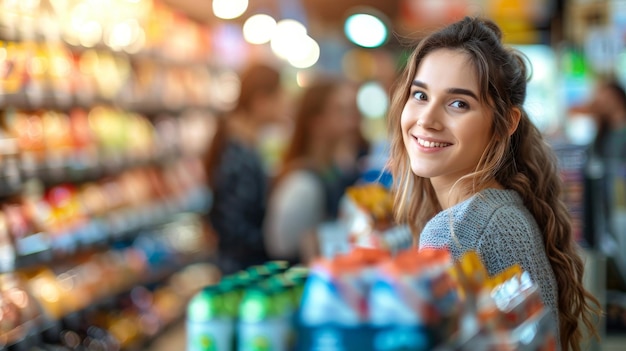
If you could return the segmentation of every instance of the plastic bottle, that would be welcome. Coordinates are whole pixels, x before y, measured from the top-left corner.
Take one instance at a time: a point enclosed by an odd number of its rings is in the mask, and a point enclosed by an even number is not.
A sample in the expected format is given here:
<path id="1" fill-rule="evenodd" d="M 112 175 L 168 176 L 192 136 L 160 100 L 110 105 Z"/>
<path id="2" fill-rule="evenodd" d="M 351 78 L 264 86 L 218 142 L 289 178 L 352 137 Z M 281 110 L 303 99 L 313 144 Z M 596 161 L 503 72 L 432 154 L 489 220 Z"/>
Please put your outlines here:
<path id="1" fill-rule="evenodd" d="M 189 303 L 187 310 L 187 351 L 228 351 L 232 350 L 233 334 L 233 322 L 225 313 L 223 300 L 224 300 L 223 288 L 216 286 L 210 286 L 205 288 L 195 295 Z"/>
<path id="2" fill-rule="evenodd" d="M 288 337 L 289 323 L 281 314 L 283 306 L 282 301 L 275 290 L 263 285 L 257 285 L 248 288 L 245 293 L 241 302 L 239 311 L 238 334 L 238 351 L 288 351 L 287 341 Z"/>

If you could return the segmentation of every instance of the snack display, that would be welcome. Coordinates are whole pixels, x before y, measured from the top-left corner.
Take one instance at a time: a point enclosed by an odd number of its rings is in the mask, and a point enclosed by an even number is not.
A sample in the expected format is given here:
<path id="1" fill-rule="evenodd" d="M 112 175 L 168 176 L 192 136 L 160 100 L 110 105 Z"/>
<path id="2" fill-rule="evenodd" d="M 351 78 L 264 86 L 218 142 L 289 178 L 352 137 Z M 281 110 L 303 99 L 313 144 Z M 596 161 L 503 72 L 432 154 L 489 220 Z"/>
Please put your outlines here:
<path id="1" fill-rule="evenodd" d="M 553 350 L 556 346 L 556 327 L 552 323 L 549 310 L 545 309 L 537 290 L 528 273 L 515 266 L 495 276 L 489 276 L 476 253 L 470 252 L 458 261 L 454 261 L 448 251 L 429 249 L 421 250 L 409 249 L 390 257 L 383 250 L 359 248 L 348 254 L 338 256 L 330 260 L 321 259 L 311 266 L 297 318 L 297 350 L 318 350 L 329 343 L 337 350 L 471 350 L 475 349 L 500 350 Z M 362 259 L 363 250 L 376 250 L 368 252 L 375 260 Z"/>

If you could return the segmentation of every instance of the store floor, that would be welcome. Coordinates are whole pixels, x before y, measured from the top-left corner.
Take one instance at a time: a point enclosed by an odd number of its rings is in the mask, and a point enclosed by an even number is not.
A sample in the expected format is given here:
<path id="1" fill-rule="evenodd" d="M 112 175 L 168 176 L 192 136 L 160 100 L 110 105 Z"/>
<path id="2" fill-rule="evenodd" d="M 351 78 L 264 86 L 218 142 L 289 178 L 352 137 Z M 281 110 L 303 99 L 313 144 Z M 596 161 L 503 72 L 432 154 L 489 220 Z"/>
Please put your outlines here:
<path id="1" fill-rule="evenodd" d="M 185 347 L 185 330 L 184 323 L 181 322 L 168 329 L 165 333 L 155 340 L 155 341 L 148 350 L 151 351 L 183 351 Z M 601 351 L 626 351 L 626 335 L 622 336 L 611 336 L 606 338 L 602 344 L 602 348 Z"/>

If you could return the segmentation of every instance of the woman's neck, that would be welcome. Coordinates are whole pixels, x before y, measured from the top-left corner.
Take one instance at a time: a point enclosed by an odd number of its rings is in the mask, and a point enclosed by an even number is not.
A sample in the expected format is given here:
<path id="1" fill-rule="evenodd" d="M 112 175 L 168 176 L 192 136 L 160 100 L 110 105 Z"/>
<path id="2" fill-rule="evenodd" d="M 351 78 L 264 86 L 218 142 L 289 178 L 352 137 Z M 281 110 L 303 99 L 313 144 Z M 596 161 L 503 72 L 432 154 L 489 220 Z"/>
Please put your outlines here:
<path id="1" fill-rule="evenodd" d="M 483 186 L 473 189 L 466 187 L 464 182 L 439 182 L 436 180 L 431 179 L 431 183 L 435 191 L 439 203 L 442 209 L 447 209 L 456 205 L 466 200 L 483 190 L 491 188 L 496 189 L 505 189 L 502 185 L 494 179 Z"/>

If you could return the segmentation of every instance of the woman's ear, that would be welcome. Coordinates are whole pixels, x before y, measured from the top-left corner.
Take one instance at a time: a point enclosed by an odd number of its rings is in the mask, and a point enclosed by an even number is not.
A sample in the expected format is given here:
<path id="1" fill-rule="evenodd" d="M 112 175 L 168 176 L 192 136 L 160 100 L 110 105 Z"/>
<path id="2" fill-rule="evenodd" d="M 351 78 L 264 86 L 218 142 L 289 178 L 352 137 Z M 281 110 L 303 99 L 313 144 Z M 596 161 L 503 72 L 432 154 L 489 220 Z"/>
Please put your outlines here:
<path id="1" fill-rule="evenodd" d="M 517 107 L 513 107 L 510 113 L 511 120 L 511 124 L 509 128 L 508 135 L 511 136 L 516 130 L 518 126 L 521 119 L 522 113 L 521 109 Z"/>

